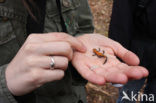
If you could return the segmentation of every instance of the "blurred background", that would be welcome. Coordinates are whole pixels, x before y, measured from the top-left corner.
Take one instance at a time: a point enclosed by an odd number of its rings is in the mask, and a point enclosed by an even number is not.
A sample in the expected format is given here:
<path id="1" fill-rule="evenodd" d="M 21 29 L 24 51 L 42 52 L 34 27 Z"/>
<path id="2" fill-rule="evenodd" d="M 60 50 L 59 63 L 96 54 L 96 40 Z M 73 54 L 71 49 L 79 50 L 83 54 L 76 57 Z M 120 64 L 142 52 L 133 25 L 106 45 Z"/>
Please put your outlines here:
<path id="1" fill-rule="evenodd" d="M 91 8 L 94 18 L 95 31 L 96 33 L 100 33 L 100 34 L 108 36 L 108 32 L 110 20 L 112 9 L 113 0 L 89 0 L 89 5 L 90 3 Z M 118 88 L 116 88 L 110 85 L 111 84 L 107 84 L 104 86 L 97 86 L 90 83 L 89 82 L 86 86 L 87 94 L 88 94 L 87 99 L 88 99 L 88 103 L 116 103 L 116 101 L 118 97 Z"/>

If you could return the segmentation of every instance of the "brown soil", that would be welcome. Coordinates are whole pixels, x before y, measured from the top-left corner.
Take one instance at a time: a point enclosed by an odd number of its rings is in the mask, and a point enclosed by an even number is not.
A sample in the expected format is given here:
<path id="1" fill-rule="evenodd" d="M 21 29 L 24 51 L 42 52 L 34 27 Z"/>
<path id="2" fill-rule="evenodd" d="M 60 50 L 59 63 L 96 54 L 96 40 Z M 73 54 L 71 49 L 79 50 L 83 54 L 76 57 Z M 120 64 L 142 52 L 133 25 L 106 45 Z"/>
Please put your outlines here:
<path id="1" fill-rule="evenodd" d="M 91 7 L 91 9 L 93 13 L 94 18 L 95 32 L 98 33 L 108 36 L 108 32 L 110 20 L 111 13 L 112 9 L 112 5 L 113 1 L 111 0 L 89 0 L 89 3 Z M 88 97 L 87 95 L 88 103 L 116 103 L 116 102 L 118 95 L 118 88 L 113 87 L 109 84 L 107 84 L 103 86 L 97 86 L 90 83 L 89 82 L 86 86 Z"/>

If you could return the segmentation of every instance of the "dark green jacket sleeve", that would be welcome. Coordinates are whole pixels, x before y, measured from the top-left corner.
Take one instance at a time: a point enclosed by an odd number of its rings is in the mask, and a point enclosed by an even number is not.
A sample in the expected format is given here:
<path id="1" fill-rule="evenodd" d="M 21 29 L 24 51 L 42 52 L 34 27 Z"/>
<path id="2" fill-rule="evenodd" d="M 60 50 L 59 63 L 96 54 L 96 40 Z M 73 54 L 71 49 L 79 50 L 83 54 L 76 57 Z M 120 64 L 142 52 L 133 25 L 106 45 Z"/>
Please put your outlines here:
<path id="1" fill-rule="evenodd" d="M 88 0 L 80 0 L 80 5 L 77 10 L 78 14 L 78 26 L 79 24 L 78 34 L 76 36 L 81 34 L 88 33 L 93 33 L 94 31 L 93 18 L 91 10 L 88 3 Z"/>
<path id="2" fill-rule="evenodd" d="M 93 18 L 91 10 L 88 3 L 88 0 L 79 0 L 80 2 L 80 6 L 78 6 L 77 10 L 76 8 L 77 12 L 76 10 L 78 18 L 78 19 L 77 23 L 78 21 L 78 27 L 77 34 L 74 36 L 78 36 L 89 33 L 93 33 L 94 31 Z M 77 69 L 71 69 L 72 73 L 72 77 L 74 81 L 73 84 L 78 85 L 85 85 L 87 82 L 87 80 L 83 79 L 80 75 L 76 70 Z M 71 68 L 73 68 L 72 65 Z"/>
<path id="3" fill-rule="evenodd" d="M 17 102 L 14 98 L 10 91 L 8 90 L 6 82 L 5 73 L 5 72 L 7 65 L 4 65 L 0 67 L 0 103 L 17 103 Z"/>

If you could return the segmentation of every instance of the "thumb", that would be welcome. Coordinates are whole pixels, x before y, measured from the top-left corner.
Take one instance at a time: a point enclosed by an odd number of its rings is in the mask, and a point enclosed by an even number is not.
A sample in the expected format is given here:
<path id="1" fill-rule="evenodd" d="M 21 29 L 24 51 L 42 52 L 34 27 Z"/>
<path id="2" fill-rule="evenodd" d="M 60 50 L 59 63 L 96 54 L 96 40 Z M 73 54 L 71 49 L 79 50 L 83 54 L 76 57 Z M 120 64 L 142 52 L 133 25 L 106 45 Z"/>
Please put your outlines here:
<path id="1" fill-rule="evenodd" d="M 130 65 L 136 65 L 136 66 L 140 64 L 140 61 L 137 55 L 136 57 L 136 54 L 132 53 L 134 52 L 128 51 L 124 53 L 121 59 L 125 62 Z"/>
<path id="2" fill-rule="evenodd" d="M 112 48 L 114 51 L 115 55 L 119 57 L 121 59 L 126 63 L 129 65 L 139 65 L 140 61 L 137 55 L 123 47 L 122 45 L 116 42 L 115 42 L 112 47 Z"/>

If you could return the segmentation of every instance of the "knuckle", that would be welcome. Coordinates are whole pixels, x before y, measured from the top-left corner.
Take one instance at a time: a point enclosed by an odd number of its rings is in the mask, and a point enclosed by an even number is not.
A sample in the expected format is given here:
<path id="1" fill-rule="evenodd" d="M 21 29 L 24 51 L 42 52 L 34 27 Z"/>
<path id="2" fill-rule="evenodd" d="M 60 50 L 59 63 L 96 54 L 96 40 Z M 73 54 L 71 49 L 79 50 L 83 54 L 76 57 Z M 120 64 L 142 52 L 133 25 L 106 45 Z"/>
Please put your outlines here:
<path id="1" fill-rule="evenodd" d="M 38 36 L 35 34 L 30 34 L 27 39 L 28 41 L 32 41 Z"/>
<path id="2" fill-rule="evenodd" d="M 24 48 L 25 51 L 28 52 L 32 51 L 32 45 L 30 44 L 26 44 Z"/>
<path id="3" fill-rule="evenodd" d="M 115 43 L 118 47 L 122 47 L 122 46 L 119 42 L 115 41 Z"/>
<path id="4" fill-rule="evenodd" d="M 65 49 L 65 51 L 69 53 L 69 51 L 70 53 L 72 49 L 69 43 L 65 42 L 64 42 L 63 46 Z"/>
<path id="5" fill-rule="evenodd" d="M 25 61 L 25 64 L 30 67 L 34 66 L 34 58 L 32 56 L 28 56 Z"/>
<path id="6" fill-rule="evenodd" d="M 64 48 L 65 54 L 69 59 L 72 59 L 73 51 L 70 45 L 70 44 L 65 42 L 64 44 Z"/>
<path id="7" fill-rule="evenodd" d="M 60 80 L 65 76 L 65 75 L 64 71 L 60 71 L 59 75 L 57 79 Z"/>
<path id="8" fill-rule="evenodd" d="M 64 33 L 54 33 L 53 36 L 55 36 L 55 37 L 60 39 L 64 39 L 68 37 L 68 35 Z"/>
<path id="9" fill-rule="evenodd" d="M 69 61 L 68 63 L 68 58 L 64 58 L 63 65 L 63 69 L 67 69 L 68 65 Z"/>
<path id="10" fill-rule="evenodd" d="M 27 43 L 24 48 L 24 50 L 28 53 L 33 53 L 31 52 L 35 51 L 35 49 L 37 45 L 32 43 Z"/>

